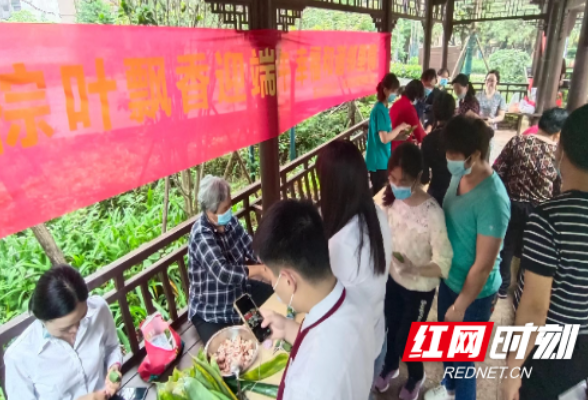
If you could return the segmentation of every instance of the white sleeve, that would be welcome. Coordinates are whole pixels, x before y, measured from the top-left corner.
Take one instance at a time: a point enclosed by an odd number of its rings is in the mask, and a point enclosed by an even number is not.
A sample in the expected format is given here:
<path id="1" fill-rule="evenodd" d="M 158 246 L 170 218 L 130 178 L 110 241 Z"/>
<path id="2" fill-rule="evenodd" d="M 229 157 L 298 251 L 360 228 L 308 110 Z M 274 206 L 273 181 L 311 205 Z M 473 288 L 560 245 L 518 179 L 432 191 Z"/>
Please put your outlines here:
<path id="1" fill-rule="evenodd" d="M 114 320 L 107 303 L 105 301 L 103 307 L 100 311 L 100 321 L 104 327 L 104 337 L 105 359 L 105 365 L 107 370 L 112 366 L 117 363 L 122 365 L 123 358 L 122 355 L 115 325 Z"/>
<path id="2" fill-rule="evenodd" d="M 432 250 L 432 261 L 438 265 L 442 272 L 442 277 L 446 280 L 451 266 L 453 256 L 453 252 L 451 244 L 448 238 L 446 223 L 443 210 L 439 206 L 429 208 L 428 217 L 429 215 L 429 228 L 430 242 Z"/>
<path id="3" fill-rule="evenodd" d="M 9 400 L 37 400 L 37 399 L 32 381 L 26 372 L 25 366 L 21 364 L 22 360 L 15 360 L 7 354 L 4 358 L 5 368 L 5 386 L 7 398 Z"/>

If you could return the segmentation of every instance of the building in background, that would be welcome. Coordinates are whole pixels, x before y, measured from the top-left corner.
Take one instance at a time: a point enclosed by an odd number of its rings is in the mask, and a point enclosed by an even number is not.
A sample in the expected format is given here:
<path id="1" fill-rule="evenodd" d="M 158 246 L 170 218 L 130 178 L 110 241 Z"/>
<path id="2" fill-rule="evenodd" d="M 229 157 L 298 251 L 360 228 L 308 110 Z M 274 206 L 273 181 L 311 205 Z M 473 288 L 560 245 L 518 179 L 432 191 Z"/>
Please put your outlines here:
<path id="1" fill-rule="evenodd" d="M 75 4 L 75 0 L 0 0 L 0 20 L 5 20 L 10 18 L 15 12 L 22 11 L 27 11 L 35 18 L 40 21 L 71 23 L 75 22 L 75 17 L 76 11 Z"/>

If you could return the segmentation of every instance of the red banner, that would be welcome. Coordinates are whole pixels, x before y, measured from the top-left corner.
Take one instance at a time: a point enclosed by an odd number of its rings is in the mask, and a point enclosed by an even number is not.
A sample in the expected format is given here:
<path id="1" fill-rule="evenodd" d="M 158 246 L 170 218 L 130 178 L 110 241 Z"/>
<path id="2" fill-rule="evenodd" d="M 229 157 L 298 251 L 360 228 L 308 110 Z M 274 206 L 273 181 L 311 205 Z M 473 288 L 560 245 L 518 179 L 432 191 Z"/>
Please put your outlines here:
<path id="1" fill-rule="evenodd" d="M 5 24 L 2 29 L 2 45 L 0 49 L 0 238 L 241 148 L 275 137 L 316 113 L 343 102 L 374 93 L 377 82 L 386 71 L 385 52 L 386 34 L 352 32 L 296 32 L 260 31 L 238 32 L 232 30 L 103 26 L 99 25 Z"/>

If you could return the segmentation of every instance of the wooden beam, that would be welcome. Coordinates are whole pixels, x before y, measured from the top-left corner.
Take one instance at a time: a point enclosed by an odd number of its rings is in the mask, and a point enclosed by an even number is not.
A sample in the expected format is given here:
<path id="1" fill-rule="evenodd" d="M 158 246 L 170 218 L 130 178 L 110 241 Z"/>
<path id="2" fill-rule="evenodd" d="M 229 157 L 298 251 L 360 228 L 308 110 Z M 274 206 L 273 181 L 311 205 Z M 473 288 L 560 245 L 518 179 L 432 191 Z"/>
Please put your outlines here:
<path id="1" fill-rule="evenodd" d="M 448 60 L 449 42 L 451 39 L 453 32 L 453 20 L 454 4 L 454 0 L 447 0 L 445 11 L 445 18 L 443 22 L 443 40 L 442 63 L 442 68 L 447 69 Z"/>
<path id="2" fill-rule="evenodd" d="M 432 42 L 432 34 L 434 22 L 433 21 L 433 8 L 434 10 L 433 0 L 425 0 L 425 19 L 423 24 L 424 32 L 423 58 L 423 70 L 427 70 L 430 66 L 431 48 Z"/>
<path id="3" fill-rule="evenodd" d="M 588 101 L 588 68 L 585 67 L 588 63 L 588 1 L 586 1 L 578 45 L 575 61 L 568 98 L 568 104 L 567 108 L 571 112 L 583 105 Z"/>
<path id="4" fill-rule="evenodd" d="M 504 17 L 482 18 L 476 19 L 454 20 L 453 25 L 468 25 L 477 22 L 489 22 L 493 21 L 516 20 L 526 20 L 524 21 L 533 20 L 538 20 L 545 19 L 547 15 L 543 14 L 537 14 L 535 15 L 516 16 Z"/>

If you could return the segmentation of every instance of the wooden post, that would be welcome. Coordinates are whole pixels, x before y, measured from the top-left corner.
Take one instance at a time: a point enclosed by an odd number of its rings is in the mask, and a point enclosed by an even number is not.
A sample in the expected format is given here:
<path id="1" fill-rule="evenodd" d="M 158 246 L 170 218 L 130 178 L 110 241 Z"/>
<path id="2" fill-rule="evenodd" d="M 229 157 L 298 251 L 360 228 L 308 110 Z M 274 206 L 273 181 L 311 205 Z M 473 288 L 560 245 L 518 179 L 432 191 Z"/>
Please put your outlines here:
<path id="1" fill-rule="evenodd" d="M 380 32 L 391 33 L 394 27 L 394 21 L 392 13 L 392 0 L 382 0 L 382 22 L 380 28 Z M 390 69 L 391 59 L 391 48 L 392 34 L 386 42 L 386 48 L 385 46 L 386 55 L 386 69 L 387 73 Z"/>
<path id="2" fill-rule="evenodd" d="M 433 19 L 433 11 L 434 7 L 433 0 L 426 0 L 425 4 L 425 19 L 423 23 L 424 33 L 423 58 L 423 71 L 430 68 L 431 49 L 432 41 L 432 34 L 434 22 Z"/>
<path id="3" fill-rule="evenodd" d="M 561 66 L 563 54 L 563 47 L 565 44 L 565 37 L 561 41 L 565 21 L 567 0 L 551 0 L 552 4 L 550 8 L 547 39 L 545 52 L 542 58 L 543 70 L 542 76 L 538 88 L 536 112 L 541 114 L 546 108 L 554 107 L 556 94 L 561 72 Z"/>
<path id="4" fill-rule="evenodd" d="M 271 205 L 280 200 L 279 148 L 278 139 L 279 132 L 278 123 L 278 110 L 277 97 L 270 97 L 267 108 L 263 110 L 267 122 L 274 137 L 270 139 L 260 143 L 260 171 L 262 195 L 262 209 L 267 210 Z M 275 28 L 276 14 L 276 9 L 272 0 L 258 0 L 250 2 L 250 29 L 271 29 Z"/>
<path id="5" fill-rule="evenodd" d="M 533 56 L 531 74 L 533 78 L 533 82 L 537 82 L 538 77 L 540 68 L 539 68 L 541 61 L 542 50 L 543 34 L 543 26 L 544 24 L 540 22 L 537 31 L 535 46 Z"/>
<path id="6" fill-rule="evenodd" d="M 445 11 L 445 17 L 443 23 L 443 40 L 442 63 L 442 68 L 447 69 L 448 65 L 448 60 L 449 42 L 452 36 L 453 30 L 453 20 L 454 4 L 454 0 L 447 0 Z"/>
<path id="7" fill-rule="evenodd" d="M 568 97 L 568 104 L 567 108 L 571 112 L 583 105 L 588 101 L 588 25 L 588 1 L 586 1 L 580 35 L 571 82 Z"/>

